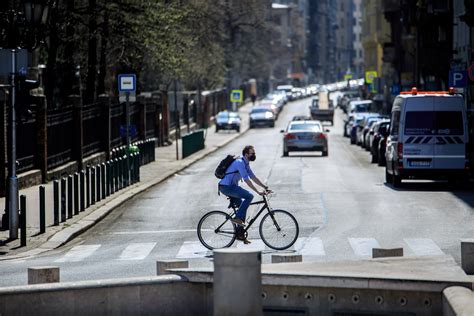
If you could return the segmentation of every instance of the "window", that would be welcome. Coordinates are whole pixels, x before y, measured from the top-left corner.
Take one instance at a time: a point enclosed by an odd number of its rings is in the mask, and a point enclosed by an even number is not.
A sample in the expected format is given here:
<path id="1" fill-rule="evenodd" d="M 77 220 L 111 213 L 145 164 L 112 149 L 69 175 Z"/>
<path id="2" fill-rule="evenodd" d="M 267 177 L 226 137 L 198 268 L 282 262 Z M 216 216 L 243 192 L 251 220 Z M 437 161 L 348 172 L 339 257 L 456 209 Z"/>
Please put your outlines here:
<path id="1" fill-rule="evenodd" d="M 399 127 L 400 117 L 400 111 L 393 111 L 392 114 L 391 118 L 391 122 L 390 135 L 395 137 L 398 136 Z"/>
<path id="2" fill-rule="evenodd" d="M 463 135 L 464 131 L 463 125 L 462 112 L 458 111 L 411 111 L 406 113 L 405 128 L 405 135 Z"/>
<path id="3" fill-rule="evenodd" d="M 462 114 L 462 111 L 440 111 L 436 113 L 435 118 L 436 122 L 435 127 L 436 125 L 436 134 L 441 135 L 463 135 L 464 133 Z"/>
<path id="4" fill-rule="evenodd" d="M 431 135 L 434 128 L 434 112 L 430 111 L 410 111 L 406 113 L 405 126 L 405 135 Z"/>
<path id="5" fill-rule="evenodd" d="M 291 124 L 290 129 L 291 130 L 293 131 L 298 130 L 304 131 L 321 132 L 322 130 L 320 124 L 312 124 L 304 123 L 302 124 Z"/>

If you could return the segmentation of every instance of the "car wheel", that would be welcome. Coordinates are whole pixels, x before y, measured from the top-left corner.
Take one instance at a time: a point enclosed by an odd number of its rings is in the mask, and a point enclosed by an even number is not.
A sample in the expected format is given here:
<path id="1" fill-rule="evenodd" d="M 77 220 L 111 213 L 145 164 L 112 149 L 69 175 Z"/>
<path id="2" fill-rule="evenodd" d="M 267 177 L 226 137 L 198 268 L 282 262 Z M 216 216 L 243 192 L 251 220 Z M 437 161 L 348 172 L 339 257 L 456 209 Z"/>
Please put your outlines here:
<path id="1" fill-rule="evenodd" d="M 371 163 L 376 163 L 377 162 L 377 158 L 373 155 L 371 155 Z"/>
<path id="2" fill-rule="evenodd" d="M 239 133 L 240 133 L 240 128 L 236 128 L 236 132 Z"/>
<path id="3" fill-rule="evenodd" d="M 283 155 L 284 157 L 288 157 L 289 156 L 289 152 L 284 150 L 283 151 Z"/>
<path id="4" fill-rule="evenodd" d="M 397 188 L 401 186 L 401 177 L 394 174 L 392 177 L 393 181 L 393 186 Z"/>
<path id="5" fill-rule="evenodd" d="M 215 132 L 218 133 L 219 130 L 216 126 Z"/>
<path id="6" fill-rule="evenodd" d="M 350 144 L 353 145 L 356 143 L 355 140 L 354 141 L 351 137 Z"/>
<path id="7" fill-rule="evenodd" d="M 327 157 L 328 155 L 328 151 L 323 151 L 322 154 L 322 156 Z"/>
<path id="8" fill-rule="evenodd" d="M 275 127 L 275 123 L 274 122 L 270 124 L 270 127 L 274 128 Z"/>
<path id="9" fill-rule="evenodd" d="M 379 156 L 378 159 L 378 166 L 385 166 L 386 162 L 385 164 L 385 157 L 383 156 Z"/>
<path id="10" fill-rule="evenodd" d="M 393 177 L 388 171 L 386 167 L 385 172 L 385 181 L 387 184 L 392 183 L 393 179 L 392 179 Z"/>

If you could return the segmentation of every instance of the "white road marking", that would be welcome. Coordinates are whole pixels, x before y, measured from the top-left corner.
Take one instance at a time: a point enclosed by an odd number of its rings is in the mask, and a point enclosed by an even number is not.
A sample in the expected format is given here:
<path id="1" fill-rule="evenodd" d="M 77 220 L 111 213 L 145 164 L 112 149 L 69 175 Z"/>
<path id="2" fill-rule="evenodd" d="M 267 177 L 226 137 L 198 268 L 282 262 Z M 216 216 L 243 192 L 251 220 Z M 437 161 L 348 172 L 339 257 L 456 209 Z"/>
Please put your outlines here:
<path id="1" fill-rule="evenodd" d="M 212 253 L 211 251 L 206 248 L 198 241 L 185 241 L 180 248 L 177 255 L 176 254 L 176 258 L 202 258 Z"/>
<path id="2" fill-rule="evenodd" d="M 432 239 L 424 238 L 420 238 L 418 239 L 404 239 L 405 242 L 414 253 L 419 256 L 442 255 L 444 255 L 444 253 L 436 244 Z"/>
<path id="3" fill-rule="evenodd" d="M 358 256 L 372 256 L 372 249 L 375 248 L 380 248 L 380 246 L 377 240 L 373 238 L 348 238 L 350 244 L 353 249 L 354 253 Z"/>
<path id="4" fill-rule="evenodd" d="M 153 249 L 155 247 L 156 243 L 132 243 L 126 247 L 120 255 L 120 256 L 118 260 L 141 260 L 146 258 L 150 253 Z"/>
<path id="5" fill-rule="evenodd" d="M 191 232 L 195 233 L 196 231 L 196 229 L 184 229 L 182 230 L 159 230 L 139 231 L 132 231 L 116 232 L 109 233 L 112 235 L 127 235 L 146 234 L 152 234 L 171 233 L 176 233 Z"/>
<path id="6" fill-rule="evenodd" d="M 237 243 L 237 244 L 236 248 L 240 249 L 244 249 L 257 250 L 264 251 L 266 248 L 266 246 L 261 239 L 250 239 L 248 240 L 252 242 L 249 244 L 245 244 L 241 241 L 236 240 L 234 244 Z"/>
<path id="7" fill-rule="evenodd" d="M 298 238 L 296 242 L 295 243 L 294 249 L 300 254 L 304 256 L 325 256 L 326 254 L 322 240 L 318 237 L 309 237 L 307 238 Z"/>
<path id="8" fill-rule="evenodd" d="M 101 247 L 101 245 L 80 245 L 72 248 L 62 257 L 54 261 L 57 262 L 78 262 L 83 260 L 93 254 L 97 249 Z"/>

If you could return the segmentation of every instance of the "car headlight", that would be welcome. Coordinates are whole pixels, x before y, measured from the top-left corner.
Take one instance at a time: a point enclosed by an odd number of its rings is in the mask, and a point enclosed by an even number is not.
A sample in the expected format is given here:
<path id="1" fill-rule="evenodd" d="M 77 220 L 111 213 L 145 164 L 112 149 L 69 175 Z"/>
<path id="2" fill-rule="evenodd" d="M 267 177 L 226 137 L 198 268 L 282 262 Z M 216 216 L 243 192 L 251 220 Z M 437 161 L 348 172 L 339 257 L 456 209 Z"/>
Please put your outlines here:
<path id="1" fill-rule="evenodd" d="M 273 113 L 269 112 L 266 112 L 265 114 L 265 118 L 273 118 Z"/>

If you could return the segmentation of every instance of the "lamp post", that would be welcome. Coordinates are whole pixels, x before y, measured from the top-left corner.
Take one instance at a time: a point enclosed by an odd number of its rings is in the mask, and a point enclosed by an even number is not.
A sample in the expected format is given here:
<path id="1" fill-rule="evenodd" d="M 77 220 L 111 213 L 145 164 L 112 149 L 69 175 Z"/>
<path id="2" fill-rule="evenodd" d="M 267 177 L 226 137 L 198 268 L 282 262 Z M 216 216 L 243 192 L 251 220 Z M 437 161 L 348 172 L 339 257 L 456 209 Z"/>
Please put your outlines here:
<path id="1" fill-rule="evenodd" d="M 11 65 L 10 82 L 11 97 L 10 114 L 10 152 L 9 167 L 8 190 L 8 207 L 5 217 L 8 217 L 10 233 L 10 239 L 18 239 L 19 216 L 18 201 L 18 180 L 16 172 L 16 108 L 17 54 L 21 48 L 25 48 L 29 50 L 33 50 L 41 44 L 41 35 L 48 16 L 50 0 L 22 0 L 22 10 L 15 6 L 15 1 L 10 1 L 10 8 L 3 15 L 0 28 L 0 47 L 10 50 Z"/>

